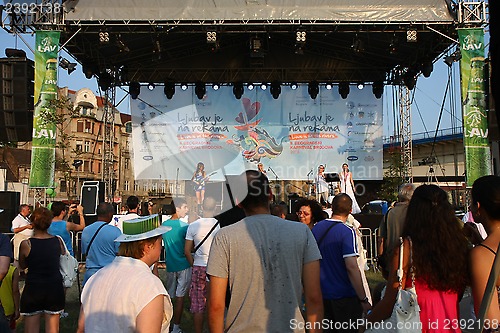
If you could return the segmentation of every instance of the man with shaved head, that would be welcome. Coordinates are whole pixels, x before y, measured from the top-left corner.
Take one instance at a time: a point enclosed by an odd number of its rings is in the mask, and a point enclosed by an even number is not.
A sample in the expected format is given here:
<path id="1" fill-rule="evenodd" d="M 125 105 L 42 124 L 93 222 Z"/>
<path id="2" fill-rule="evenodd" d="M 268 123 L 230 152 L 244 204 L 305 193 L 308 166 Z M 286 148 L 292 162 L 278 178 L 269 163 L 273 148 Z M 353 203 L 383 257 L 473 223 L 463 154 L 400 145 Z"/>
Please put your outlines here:
<path id="1" fill-rule="evenodd" d="M 349 327 L 359 319 L 371 308 L 368 297 L 363 286 L 361 273 L 358 265 L 357 258 L 359 256 L 355 231 L 344 223 L 352 210 L 352 200 L 345 192 L 335 196 L 332 202 L 332 214 L 331 218 L 319 222 L 313 227 L 312 231 L 317 241 L 322 256 L 320 277 L 325 315 L 325 319 L 339 327 Z M 344 332 L 358 332 L 357 327 L 350 330 Z M 335 332 L 327 329 L 326 332 Z"/>

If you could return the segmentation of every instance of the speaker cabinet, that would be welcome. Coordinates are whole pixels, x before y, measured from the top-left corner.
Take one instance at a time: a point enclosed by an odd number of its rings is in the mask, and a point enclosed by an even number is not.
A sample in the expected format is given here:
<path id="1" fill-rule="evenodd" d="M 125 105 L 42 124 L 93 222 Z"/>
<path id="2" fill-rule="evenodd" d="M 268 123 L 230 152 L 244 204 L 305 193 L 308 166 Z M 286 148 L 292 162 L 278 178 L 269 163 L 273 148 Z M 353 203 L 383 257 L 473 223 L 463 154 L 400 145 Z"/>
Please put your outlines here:
<path id="1" fill-rule="evenodd" d="M 12 220 L 16 217 L 19 212 L 18 211 L 20 204 L 20 192 L 3 191 L 5 192 L 0 192 L 0 210 L 4 210 L 0 214 L 0 232 L 4 233 L 8 233 L 12 232 L 11 230 Z"/>
<path id="2" fill-rule="evenodd" d="M 84 207 L 84 216 L 97 216 L 97 207 L 100 203 L 105 201 L 105 192 L 106 190 L 105 183 L 100 181 L 84 181 L 81 190 L 80 200 L 80 204 Z"/>

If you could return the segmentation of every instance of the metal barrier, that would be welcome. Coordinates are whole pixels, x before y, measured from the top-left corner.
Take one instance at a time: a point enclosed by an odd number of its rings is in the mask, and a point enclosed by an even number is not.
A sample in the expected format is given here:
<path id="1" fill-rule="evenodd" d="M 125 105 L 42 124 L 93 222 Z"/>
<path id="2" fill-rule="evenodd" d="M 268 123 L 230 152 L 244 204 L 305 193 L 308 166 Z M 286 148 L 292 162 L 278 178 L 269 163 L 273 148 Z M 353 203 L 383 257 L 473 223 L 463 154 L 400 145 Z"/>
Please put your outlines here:
<path id="1" fill-rule="evenodd" d="M 369 266 L 375 270 L 377 270 L 377 266 L 376 259 L 378 255 L 378 250 L 377 246 L 378 238 L 378 227 L 373 232 L 371 228 L 358 228 L 361 233 L 361 237 L 364 249 L 365 249 L 366 257 Z"/>

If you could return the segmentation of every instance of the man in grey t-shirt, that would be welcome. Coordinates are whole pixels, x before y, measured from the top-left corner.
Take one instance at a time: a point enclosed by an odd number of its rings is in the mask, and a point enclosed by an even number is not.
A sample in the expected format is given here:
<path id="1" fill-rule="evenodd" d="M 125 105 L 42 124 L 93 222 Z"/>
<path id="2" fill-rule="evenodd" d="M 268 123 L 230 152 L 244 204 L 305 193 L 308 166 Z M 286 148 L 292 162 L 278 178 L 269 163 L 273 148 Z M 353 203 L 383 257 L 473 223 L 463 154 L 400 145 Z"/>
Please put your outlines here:
<path id="1" fill-rule="evenodd" d="M 209 327 L 211 332 L 305 332 L 304 326 L 313 328 L 308 332 L 321 332 L 320 325 L 323 315 L 323 308 L 319 277 L 319 260 L 321 256 L 313 236 L 308 227 L 300 223 L 295 223 L 270 215 L 269 202 L 272 195 L 267 177 L 257 171 L 249 170 L 241 175 L 241 180 L 246 182 L 248 194 L 239 205 L 245 212 L 247 217 L 232 225 L 222 228 L 214 237 L 209 256 L 207 273 L 210 277 L 210 290 L 208 302 Z M 231 296 L 225 323 L 224 318 L 225 299 L 228 282 Z M 300 309 L 302 302 L 302 288 L 305 296 L 307 325 L 305 325 Z"/>

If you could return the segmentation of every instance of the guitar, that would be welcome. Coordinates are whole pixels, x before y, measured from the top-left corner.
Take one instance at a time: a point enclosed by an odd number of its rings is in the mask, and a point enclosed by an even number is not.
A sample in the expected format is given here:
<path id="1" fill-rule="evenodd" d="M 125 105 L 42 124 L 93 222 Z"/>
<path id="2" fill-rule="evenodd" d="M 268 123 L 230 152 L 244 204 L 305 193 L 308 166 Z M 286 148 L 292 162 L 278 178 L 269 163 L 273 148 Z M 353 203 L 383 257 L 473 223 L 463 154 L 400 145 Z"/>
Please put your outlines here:
<path id="1" fill-rule="evenodd" d="M 194 188 L 195 191 L 198 191 L 202 189 L 204 185 L 205 181 L 207 181 L 210 177 L 211 176 L 217 173 L 215 170 L 214 172 L 212 172 L 203 178 L 199 180 L 195 180 L 195 179 L 192 180 L 195 185 Z"/>

